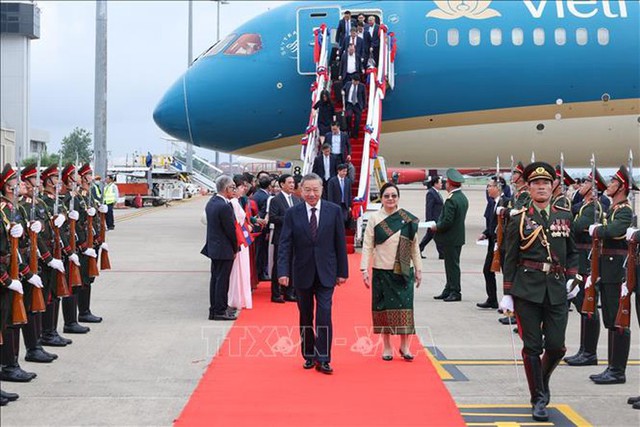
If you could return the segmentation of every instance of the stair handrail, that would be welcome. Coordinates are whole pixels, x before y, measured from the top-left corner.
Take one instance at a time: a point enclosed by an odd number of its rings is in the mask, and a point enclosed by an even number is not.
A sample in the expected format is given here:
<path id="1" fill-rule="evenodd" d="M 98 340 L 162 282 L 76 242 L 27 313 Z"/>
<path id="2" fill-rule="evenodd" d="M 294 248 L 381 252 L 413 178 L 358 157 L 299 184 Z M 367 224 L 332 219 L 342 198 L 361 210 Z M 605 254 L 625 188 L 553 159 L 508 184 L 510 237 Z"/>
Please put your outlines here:
<path id="1" fill-rule="evenodd" d="M 314 59 L 316 63 L 316 80 L 311 86 L 311 109 L 308 124 L 304 136 L 301 141 L 301 155 L 300 157 L 303 162 L 303 175 L 310 173 L 313 167 L 313 163 L 318 152 L 318 142 L 319 138 L 318 125 L 318 115 L 313 108 L 320 98 L 322 91 L 328 89 L 329 79 L 329 60 L 331 43 L 329 37 L 329 28 L 323 23 L 320 27 L 314 30 Z"/>
<path id="2" fill-rule="evenodd" d="M 380 25 L 380 45 L 379 60 L 376 64 L 376 67 L 368 69 L 367 72 L 370 76 L 369 81 L 369 95 L 368 110 L 366 124 L 359 183 L 357 193 L 353 203 L 352 215 L 355 219 L 359 219 L 367 208 L 370 183 L 371 169 L 371 165 L 370 160 L 376 158 L 379 144 L 382 119 L 382 100 L 384 99 L 386 90 L 386 76 L 388 52 L 388 39 L 387 34 L 388 28 L 384 25 Z"/>

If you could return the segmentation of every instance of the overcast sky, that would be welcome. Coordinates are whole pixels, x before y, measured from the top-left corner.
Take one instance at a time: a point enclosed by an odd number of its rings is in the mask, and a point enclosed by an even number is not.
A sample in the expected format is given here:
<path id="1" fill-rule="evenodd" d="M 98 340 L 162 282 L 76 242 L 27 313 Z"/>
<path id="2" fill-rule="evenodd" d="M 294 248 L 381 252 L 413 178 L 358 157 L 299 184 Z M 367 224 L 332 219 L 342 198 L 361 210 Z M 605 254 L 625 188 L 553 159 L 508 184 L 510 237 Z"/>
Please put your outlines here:
<path id="1" fill-rule="evenodd" d="M 108 12 L 108 149 L 114 157 L 122 157 L 136 149 L 143 152 L 163 153 L 168 151 L 169 145 L 160 138 L 163 134 L 153 121 L 152 112 L 162 95 L 187 67 L 188 1 L 109 1 L 107 5 Z M 95 5 L 94 1 L 38 1 L 41 12 L 41 39 L 32 41 L 31 86 L 31 127 L 50 131 L 49 152 L 59 150 L 60 141 L 77 126 L 93 132 L 94 96 Z M 220 33 L 222 38 L 244 22 L 285 2 L 279 1 L 233 1 L 221 6 Z M 216 38 L 216 2 L 203 0 L 194 2 L 193 38 L 194 58 L 214 43 Z M 212 158 L 212 151 L 198 149 L 199 153 Z"/>

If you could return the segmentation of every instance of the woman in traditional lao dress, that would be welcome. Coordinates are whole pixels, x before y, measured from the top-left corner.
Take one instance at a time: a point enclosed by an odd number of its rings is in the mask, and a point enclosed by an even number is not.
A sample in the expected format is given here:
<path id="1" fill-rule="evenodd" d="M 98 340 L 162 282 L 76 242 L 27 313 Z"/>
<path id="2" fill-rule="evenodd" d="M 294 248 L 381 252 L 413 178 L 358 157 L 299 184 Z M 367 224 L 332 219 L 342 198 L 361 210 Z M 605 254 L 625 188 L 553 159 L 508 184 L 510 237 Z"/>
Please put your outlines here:
<path id="1" fill-rule="evenodd" d="M 228 297 L 228 306 L 239 310 L 243 308 L 252 309 L 250 254 L 249 256 L 250 232 L 251 226 L 247 218 L 246 213 L 238 200 L 245 195 L 247 188 L 246 184 L 242 176 L 237 176 L 233 178 L 237 188 L 234 198 L 230 201 L 235 215 L 236 234 L 238 238 L 239 251 L 236 255 L 231 272 L 230 279 Z"/>

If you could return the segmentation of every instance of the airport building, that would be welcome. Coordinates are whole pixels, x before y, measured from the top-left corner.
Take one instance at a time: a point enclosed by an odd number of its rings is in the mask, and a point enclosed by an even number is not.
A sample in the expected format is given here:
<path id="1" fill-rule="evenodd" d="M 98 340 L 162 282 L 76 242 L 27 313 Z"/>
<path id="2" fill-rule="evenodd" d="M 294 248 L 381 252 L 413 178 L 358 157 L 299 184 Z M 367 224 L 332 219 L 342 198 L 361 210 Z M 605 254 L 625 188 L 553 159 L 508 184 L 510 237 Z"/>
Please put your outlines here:
<path id="1" fill-rule="evenodd" d="M 40 37 L 40 9 L 32 2 L 0 2 L 0 92 L 2 96 L 0 100 L 0 122 L 2 127 L 0 152 L 3 162 L 24 158 L 41 151 L 49 136 L 38 132 L 34 144 L 30 135 L 29 121 L 30 101 L 30 67 L 31 61 L 30 42 Z"/>

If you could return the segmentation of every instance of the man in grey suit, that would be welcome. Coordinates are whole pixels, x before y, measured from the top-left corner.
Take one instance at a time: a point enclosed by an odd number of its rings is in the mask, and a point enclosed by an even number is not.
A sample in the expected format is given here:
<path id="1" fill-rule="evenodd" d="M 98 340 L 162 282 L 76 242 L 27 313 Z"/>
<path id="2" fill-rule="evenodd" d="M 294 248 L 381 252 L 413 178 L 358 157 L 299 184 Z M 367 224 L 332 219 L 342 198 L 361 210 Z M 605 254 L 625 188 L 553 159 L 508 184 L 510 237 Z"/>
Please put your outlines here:
<path id="1" fill-rule="evenodd" d="M 210 298 L 209 320 L 235 320 L 236 316 L 228 311 L 228 295 L 230 275 L 235 255 L 238 250 L 238 243 L 236 235 L 235 216 L 230 201 L 236 191 L 236 187 L 231 177 L 222 174 L 216 180 L 217 194 L 210 199 L 206 206 L 207 228 L 206 242 L 201 253 L 211 259 Z"/>

